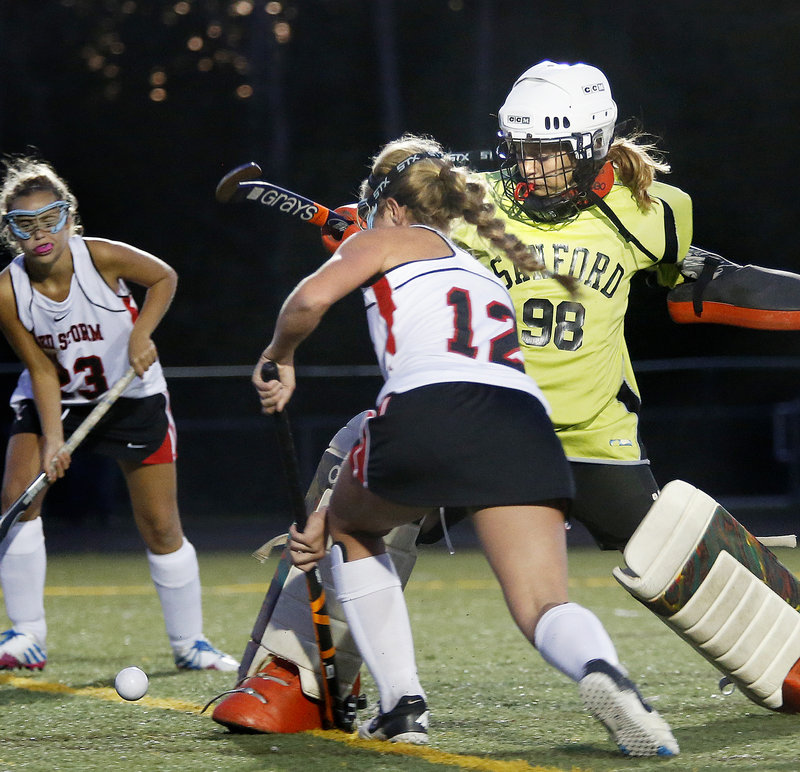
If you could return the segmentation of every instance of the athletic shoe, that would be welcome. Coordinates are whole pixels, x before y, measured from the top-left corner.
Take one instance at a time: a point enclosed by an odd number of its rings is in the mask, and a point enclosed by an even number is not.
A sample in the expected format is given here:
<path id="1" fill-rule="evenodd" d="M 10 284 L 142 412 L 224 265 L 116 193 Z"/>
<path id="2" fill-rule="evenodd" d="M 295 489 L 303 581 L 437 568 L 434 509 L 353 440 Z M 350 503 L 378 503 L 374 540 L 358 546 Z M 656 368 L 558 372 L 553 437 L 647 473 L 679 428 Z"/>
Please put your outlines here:
<path id="1" fill-rule="evenodd" d="M 679 747 L 666 721 L 649 705 L 645 702 L 635 685 L 617 669 L 604 660 L 593 660 L 587 664 L 584 675 L 579 684 L 580 694 L 586 709 L 605 726 L 611 737 L 625 756 L 671 756 L 679 754 Z"/>
<path id="2" fill-rule="evenodd" d="M 419 745 L 428 744 L 428 728 L 430 714 L 425 699 L 420 696 L 403 696 L 394 708 L 385 714 L 381 712 L 367 724 L 362 724 L 359 729 L 359 736 L 364 739 L 375 739 Z"/>
<path id="3" fill-rule="evenodd" d="M 46 650 L 39 646 L 34 637 L 26 633 L 18 632 L 12 628 L 0 634 L 0 670 L 15 669 L 41 670 L 45 667 L 47 660 Z"/>
<path id="4" fill-rule="evenodd" d="M 302 690 L 298 667 L 290 661 L 275 657 L 270 659 L 256 674 L 246 678 L 225 696 L 212 713 L 213 720 L 227 727 L 231 732 L 248 733 L 293 733 L 323 728 L 323 710 L 321 702 L 309 698 Z"/>
<path id="5" fill-rule="evenodd" d="M 181 670 L 216 670 L 229 672 L 238 670 L 239 664 L 237 660 L 212 646 L 204 637 L 200 637 L 187 648 L 174 651 L 174 660 L 177 668 Z"/>

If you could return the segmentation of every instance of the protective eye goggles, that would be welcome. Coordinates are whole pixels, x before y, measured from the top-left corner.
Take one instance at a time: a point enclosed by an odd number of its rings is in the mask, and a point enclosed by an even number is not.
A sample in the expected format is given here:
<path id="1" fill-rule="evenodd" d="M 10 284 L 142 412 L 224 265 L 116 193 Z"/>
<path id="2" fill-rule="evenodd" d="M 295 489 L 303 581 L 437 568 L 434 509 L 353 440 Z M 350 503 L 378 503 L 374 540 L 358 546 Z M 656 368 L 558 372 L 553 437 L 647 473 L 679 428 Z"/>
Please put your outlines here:
<path id="1" fill-rule="evenodd" d="M 70 209 L 70 202 L 59 200 L 35 210 L 12 210 L 3 216 L 3 221 L 17 238 L 24 240 L 30 239 L 36 231 L 41 230 L 55 234 L 62 230 L 66 224 Z"/>
<path id="2" fill-rule="evenodd" d="M 373 175 L 368 176 L 367 186 L 372 189 L 372 193 L 366 198 L 359 201 L 357 205 L 357 212 L 359 220 L 359 226 L 363 229 L 372 229 L 377 211 L 379 200 L 389 186 L 410 166 L 422 160 L 433 158 L 443 158 L 442 154 L 437 152 L 420 152 L 405 158 L 392 169 L 382 178 L 377 178 Z"/>

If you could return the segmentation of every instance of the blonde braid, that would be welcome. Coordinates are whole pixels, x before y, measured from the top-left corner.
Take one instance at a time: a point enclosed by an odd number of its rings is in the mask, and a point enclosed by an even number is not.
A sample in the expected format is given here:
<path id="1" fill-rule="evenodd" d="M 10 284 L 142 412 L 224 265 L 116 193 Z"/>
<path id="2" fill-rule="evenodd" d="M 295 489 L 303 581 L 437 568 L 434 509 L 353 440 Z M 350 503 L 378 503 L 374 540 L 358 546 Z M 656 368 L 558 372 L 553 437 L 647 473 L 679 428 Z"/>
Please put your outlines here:
<path id="1" fill-rule="evenodd" d="M 440 145 L 430 138 L 404 134 L 401 138 L 387 144 L 373 160 L 372 179 L 378 179 L 388 174 L 392 168 L 415 153 L 429 152 L 442 153 L 441 157 L 425 158 L 409 166 L 387 188 L 378 203 L 379 212 L 386 197 L 393 197 L 402 205 L 407 207 L 413 221 L 447 233 L 453 220 L 461 218 L 476 226 L 479 234 L 504 251 L 512 262 L 527 273 L 539 273 L 556 280 L 574 294 L 578 285 L 574 277 L 551 273 L 542 260 L 515 236 L 506 232 L 503 220 L 494 217 L 495 207 L 488 199 L 488 187 L 480 177 L 474 176 L 463 167 L 458 167 L 444 155 Z M 359 188 L 362 199 L 373 192 L 368 179 Z"/>
<path id="2" fill-rule="evenodd" d="M 541 258 L 531 250 L 516 236 L 507 232 L 503 220 L 494 216 L 495 206 L 486 199 L 487 187 L 481 178 L 473 178 L 466 185 L 462 215 L 467 222 L 476 226 L 478 234 L 489 240 L 498 248 L 503 250 L 511 261 L 521 270 L 527 273 L 541 273 L 548 278 L 553 278 L 574 294 L 577 288 L 577 280 L 573 277 L 550 272 Z"/>

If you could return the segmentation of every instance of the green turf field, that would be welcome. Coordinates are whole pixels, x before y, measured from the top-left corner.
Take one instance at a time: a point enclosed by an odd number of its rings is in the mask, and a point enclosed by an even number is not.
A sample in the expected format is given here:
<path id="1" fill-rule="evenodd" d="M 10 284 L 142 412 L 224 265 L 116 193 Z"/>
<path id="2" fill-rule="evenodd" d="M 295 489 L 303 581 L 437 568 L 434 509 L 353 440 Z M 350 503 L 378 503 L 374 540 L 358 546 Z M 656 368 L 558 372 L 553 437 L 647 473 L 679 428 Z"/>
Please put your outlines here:
<path id="1" fill-rule="evenodd" d="M 234 684 L 232 674 L 177 672 L 172 663 L 158 604 L 143 554 L 50 555 L 48 570 L 49 663 L 43 673 L 0 673 L 0 772 L 20 770 L 193 770 L 300 770 L 304 772 L 461 769 L 512 772 L 527 770 L 796 770 L 800 768 L 800 716 L 780 715 L 759 708 L 737 693 L 725 697 L 718 692 L 718 672 L 625 593 L 609 575 L 619 556 L 589 548 L 571 549 L 572 599 L 591 607 L 607 626 L 625 663 L 644 693 L 670 722 L 683 752 L 676 759 L 632 760 L 620 756 L 600 725 L 583 713 L 575 685 L 545 665 L 512 625 L 497 587 L 480 554 L 462 549 L 453 557 L 437 547 L 422 553 L 407 591 L 421 674 L 432 710 L 431 745 L 427 749 L 364 742 L 339 732 L 276 736 L 233 735 L 200 712 L 207 700 Z M 239 657 L 247 640 L 274 562 L 262 566 L 245 554 L 200 554 L 207 633 L 215 644 Z M 150 693 L 139 702 L 125 703 L 112 690 L 115 672 L 132 663 L 141 666 L 150 676 Z M 777 554 L 797 575 L 800 555 L 784 549 Z M 376 695 L 367 675 L 364 680 L 371 699 Z"/>

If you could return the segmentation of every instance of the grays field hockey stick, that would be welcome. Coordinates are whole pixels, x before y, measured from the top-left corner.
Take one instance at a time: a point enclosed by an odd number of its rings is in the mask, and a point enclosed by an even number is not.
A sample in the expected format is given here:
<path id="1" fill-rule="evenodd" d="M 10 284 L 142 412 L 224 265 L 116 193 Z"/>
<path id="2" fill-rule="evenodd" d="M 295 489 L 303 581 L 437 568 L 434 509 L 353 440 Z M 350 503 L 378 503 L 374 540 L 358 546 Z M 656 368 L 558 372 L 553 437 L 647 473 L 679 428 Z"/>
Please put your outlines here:
<path id="1" fill-rule="evenodd" d="M 260 179 L 262 170 L 254 161 L 234 169 L 224 176 L 217 185 L 215 194 L 217 201 L 222 203 L 250 201 L 319 227 L 327 226 L 333 230 L 342 233 L 354 222 L 350 219 L 306 197 Z"/>
<path id="2" fill-rule="evenodd" d="M 120 396 L 136 375 L 134 368 L 130 367 L 122 377 L 106 392 L 102 396 L 96 405 L 61 448 L 59 452 L 65 451 L 72 454 Z M 25 490 L 0 518 L 0 542 L 6 537 L 10 529 L 20 518 L 39 494 L 48 487 L 51 482 L 48 478 L 46 472 L 42 471 L 28 486 Z"/>
<path id="3" fill-rule="evenodd" d="M 256 162 L 249 162 L 233 169 L 220 180 L 216 188 L 215 197 L 221 203 L 252 201 L 319 227 L 327 226 L 337 232 L 342 233 L 353 223 L 351 219 L 300 194 L 293 192 L 261 179 L 262 170 Z M 495 169 L 496 157 L 493 151 L 487 150 L 465 152 L 452 152 L 447 155 L 458 166 L 468 165 L 477 170 Z"/>
<path id="4" fill-rule="evenodd" d="M 335 727 L 348 732 L 352 732 L 354 716 L 341 696 L 335 658 L 336 651 L 334 646 L 324 587 L 318 567 L 305 573 L 308 588 L 314 631 L 320 658 L 322 681 L 320 685 L 324 708 L 324 718 L 327 728 Z M 298 530 L 304 530 L 307 520 L 305 501 L 300 481 L 300 473 L 288 414 L 285 409 L 274 414 L 279 450 L 289 492 L 292 512 Z M 267 362 L 262 366 L 261 377 L 263 381 L 280 380 L 277 365 L 273 362 Z"/>

